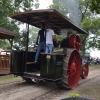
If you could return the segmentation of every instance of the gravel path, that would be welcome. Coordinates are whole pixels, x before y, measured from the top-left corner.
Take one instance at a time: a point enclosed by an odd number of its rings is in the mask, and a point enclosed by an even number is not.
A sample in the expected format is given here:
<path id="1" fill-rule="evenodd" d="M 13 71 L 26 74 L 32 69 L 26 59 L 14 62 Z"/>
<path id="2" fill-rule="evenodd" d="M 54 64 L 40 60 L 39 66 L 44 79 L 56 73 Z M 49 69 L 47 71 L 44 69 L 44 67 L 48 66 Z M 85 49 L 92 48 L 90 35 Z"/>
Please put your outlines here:
<path id="1" fill-rule="evenodd" d="M 73 90 L 69 90 L 58 87 L 57 87 L 55 83 L 46 82 L 44 83 L 36 83 L 38 84 L 30 83 L 30 84 L 25 82 L 25 81 L 22 80 L 10 83 L 9 82 L 5 84 L 1 84 L 0 87 L 0 100 L 60 100 L 69 96 L 70 93 L 74 91 L 80 91 L 89 86 L 99 82 L 100 84 L 100 70 L 96 69 L 95 70 L 91 70 L 87 79 L 81 79 L 77 88 Z M 87 97 L 89 96 L 85 95 L 83 96 Z M 96 97 L 91 97 L 94 98 Z"/>

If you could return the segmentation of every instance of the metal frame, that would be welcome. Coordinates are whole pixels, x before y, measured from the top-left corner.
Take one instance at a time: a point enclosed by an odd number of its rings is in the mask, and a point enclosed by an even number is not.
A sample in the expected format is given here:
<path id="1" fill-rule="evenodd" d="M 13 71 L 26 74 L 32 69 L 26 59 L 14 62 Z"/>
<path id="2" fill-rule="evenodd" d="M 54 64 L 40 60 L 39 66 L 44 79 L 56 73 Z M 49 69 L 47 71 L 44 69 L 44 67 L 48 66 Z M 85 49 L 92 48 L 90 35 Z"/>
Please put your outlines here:
<path id="1" fill-rule="evenodd" d="M 45 23 L 45 38 L 46 36 L 46 28 L 47 24 L 53 25 L 52 26 L 55 32 L 60 31 L 60 29 L 65 29 L 65 28 L 69 29 L 69 28 L 73 29 L 79 33 L 77 34 L 87 34 L 88 36 L 88 33 L 79 27 L 77 26 L 67 18 L 64 18 L 66 17 L 62 15 L 57 11 L 53 9 L 48 9 L 46 10 L 35 10 L 31 11 L 23 12 L 16 14 L 11 15 L 10 17 L 14 19 L 18 20 L 27 24 L 26 27 L 27 31 L 26 35 L 27 33 L 27 35 L 26 39 L 27 37 L 26 44 L 26 49 L 25 54 L 26 52 L 25 59 L 25 63 L 26 61 L 25 66 L 25 71 L 28 71 L 27 70 L 27 66 L 26 62 L 27 64 L 28 49 L 28 42 L 29 40 L 28 41 L 29 33 L 29 25 L 30 25 L 40 28 L 42 23 Z M 33 78 L 31 77 L 39 78 L 41 79 L 41 77 L 38 77 L 34 75 L 29 75 L 29 76 L 26 74 L 25 74 L 26 72 L 24 74 L 25 76 L 21 76 L 24 77 L 30 77 Z M 62 78 L 59 78 L 55 80 L 46 78 L 42 78 L 43 79 L 46 79 L 54 81 L 58 80 L 57 81 L 61 79 Z"/>

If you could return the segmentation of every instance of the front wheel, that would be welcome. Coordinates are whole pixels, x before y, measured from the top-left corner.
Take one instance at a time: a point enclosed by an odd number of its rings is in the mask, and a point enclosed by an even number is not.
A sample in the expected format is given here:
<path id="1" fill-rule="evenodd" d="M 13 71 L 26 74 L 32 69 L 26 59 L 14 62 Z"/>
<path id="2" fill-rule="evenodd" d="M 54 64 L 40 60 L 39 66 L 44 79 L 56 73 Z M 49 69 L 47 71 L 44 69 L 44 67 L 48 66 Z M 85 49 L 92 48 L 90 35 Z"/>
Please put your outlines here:
<path id="1" fill-rule="evenodd" d="M 81 77 L 82 79 L 86 79 L 88 77 L 89 69 L 88 64 L 86 63 L 82 65 L 82 70 Z"/>

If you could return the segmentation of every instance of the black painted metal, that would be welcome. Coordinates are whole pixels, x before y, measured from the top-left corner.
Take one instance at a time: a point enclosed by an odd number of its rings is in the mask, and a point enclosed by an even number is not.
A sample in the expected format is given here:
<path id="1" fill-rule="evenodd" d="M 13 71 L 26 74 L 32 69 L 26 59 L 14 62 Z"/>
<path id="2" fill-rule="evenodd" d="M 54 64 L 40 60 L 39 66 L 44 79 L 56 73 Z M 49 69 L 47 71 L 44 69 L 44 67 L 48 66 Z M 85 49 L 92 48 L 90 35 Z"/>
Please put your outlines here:
<path id="1" fill-rule="evenodd" d="M 46 33 L 47 25 L 49 17 L 50 16 L 46 16 L 45 19 L 45 48 L 46 46 Z"/>
<path id="2" fill-rule="evenodd" d="M 25 51 L 12 51 L 12 59 L 11 64 L 10 73 L 16 75 L 23 75 L 23 74 L 25 70 Z"/>
<path id="3" fill-rule="evenodd" d="M 62 66 L 63 62 L 63 55 L 56 55 L 58 54 L 53 55 L 49 55 L 50 57 L 51 58 L 47 58 L 48 55 L 44 54 L 40 54 L 39 56 L 39 60 L 37 61 L 40 63 L 32 64 L 27 64 L 27 71 L 25 68 L 26 62 L 25 58 L 26 56 L 26 52 L 24 51 L 13 51 L 12 54 L 12 58 L 11 69 L 11 73 L 15 75 L 23 76 L 24 75 L 25 77 L 29 77 L 31 78 L 32 76 L 36 76 L 35 75 L 31 75 L 36 71 L 34 70 L 40 71 L 40 75 L 41 79 L 51 80 L 55 81 L 53 80 L 58 80 L 62 78 L 62 72 L 63 64 Z M 27 57 L 27 62 L 32 62 L 34 61 L 35 53 L 37 52 L 28 52 Z M 32 73 L 30 74 L 27 73 Z"/>
<path id="4" fill-rule="evenodd" d="M 32 64 L 27 65 L 27 71 L 25 67 L 26 67 L 26 58 L 25 60 L 26 55 L 26 51 L 12 51 L 12 57 L 11 68 L 10 72 L 13 74 L 18 75 L 23 75 L 24 72 L 33 72 L 35 68 L 39 68 L 37 69 L 41 68 L 39 66 L 39 64 L 35 65 L 30 65 Z M 27 55 L 27 61 L 29 62 L 33 62 L 34 61 L 35 53 L 36 52 L 28 52 Z"/>
<path id="5" fill-rule="evenodd" d="M 44 78 L 40 76 L 33 75 L 25 72 L 22 76 L 23 78 L 27 78 L 33 80 L 31 79 L 44 80 L 52 82 L 57 82 L 61 80 L 61 78 L 55 79 Z"/>
<path id="6" fill-rule="evenodd" d="M 27 64 L 27 68 L 26 72 L 32 72 L 32 73 L 36 71 L 34 70 L 39 71 L 40 69 L 40 55 L 39 56 L 38 63 L 39 61 L 39 63 L 33 64 Z M 27 58 L 27 62 L 34 62 L 36 52 L 28 52 Z"/>
<path id="7" fill-rule="evenodd" d="M 41 75 L 42 78 L 53 79 L 58 79 L 62 77 L 62 73 L 63 63 L 63 56 L 61 55 L 48 55 L 42 54 L 41 57 L 41 73 L 40 71 Z M 47 56 L 50 56 L 50 58 L 47 58 Z"/>
<path id="8" fill-rule="evenodd" d="M 26 52 L 25 61 L 27 62 L 28 51 L 28 47 L 29 37 L 29 24 L 31 19 L 29 18 L 27 18 L 26 31 L 27 29 L 26 38 Z M 27 72 L 27 64 L 25 62 L 25 69 Z"/>

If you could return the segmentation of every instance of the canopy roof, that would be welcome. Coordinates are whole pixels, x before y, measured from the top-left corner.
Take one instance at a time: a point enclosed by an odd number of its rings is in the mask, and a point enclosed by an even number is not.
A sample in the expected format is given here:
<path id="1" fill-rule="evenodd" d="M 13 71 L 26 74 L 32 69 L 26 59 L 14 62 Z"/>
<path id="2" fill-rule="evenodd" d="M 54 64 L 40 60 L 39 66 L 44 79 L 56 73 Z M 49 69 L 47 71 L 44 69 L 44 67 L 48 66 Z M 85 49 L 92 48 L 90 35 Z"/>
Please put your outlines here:
<path id="1" fill-rule="evenodd" d="M 40 10 L 34 10 L 25 12 L 21 12 L 16 14 L 10 15 L 10 17 L 19 21 L 26 23 L 28 23 L 33 26 L 40 28 L 42 23 L 44 23 L 48 17 L 48 24 L 52 25 L 52 28 L 56 31 L 60 31 L 62 29 L 66 29 L 64 28 L 71 29 L 72 29 L 78 32 L 78 34 L 88 34 L 88 33 L 79 27 L 77 26 L 67 18 L 61 14 L 57 11 L 53 9 L 44 9 Z M 29 23 L 28 21 L 29 19 Z"/>
<path id="2" fill-rule="evenodd" d="M 12 39 L 16 37 L 19 38 L 20 36 L 20 35 L 13 33 L 13 32 L 1 27 L 0 28 L 0 39 Z"/>

